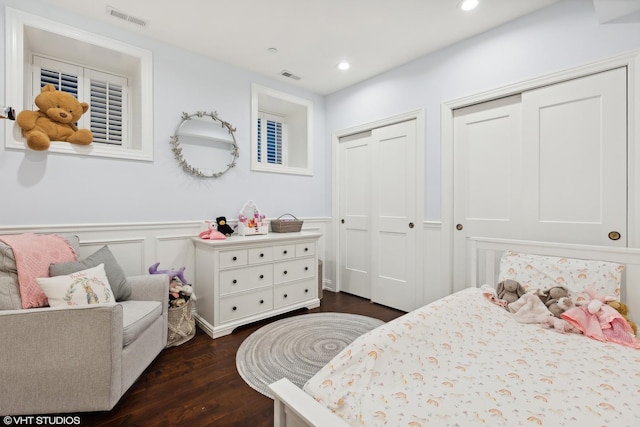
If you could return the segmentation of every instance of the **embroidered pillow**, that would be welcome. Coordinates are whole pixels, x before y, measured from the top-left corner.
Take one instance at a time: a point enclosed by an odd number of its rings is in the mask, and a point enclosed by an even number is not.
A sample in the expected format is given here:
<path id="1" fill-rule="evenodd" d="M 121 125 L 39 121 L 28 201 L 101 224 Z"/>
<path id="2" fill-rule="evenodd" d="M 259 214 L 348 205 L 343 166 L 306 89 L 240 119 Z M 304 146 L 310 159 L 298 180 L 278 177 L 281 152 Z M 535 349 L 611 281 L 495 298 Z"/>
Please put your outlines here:
<path id="1" fill-rule="evenodd" d="M 104 264 L 105 271 L 110 285 L 114 293 L 116 301 L 120 301 L 127 300 L 131 293 L 131 286 L 126 280 L 126 276 L 123 270 L 110 250 L 108 246 L 104 246 L 83 260 L 55 264 L 51 264 L 49 268 L 49 276 L 56 276 L 65 275 L 96 266 L 100 264 Z"/>
<path id="2" fill-rule="evenodd" d="M 107 278 L 103 264 L 99 264 L 98 266 L 72 273 L 68 275 L 36 279 L 42 290 L 46 294 L 50 307 L 72 306 L 76 306 L 96 304 L 105 305 L 115 305 L 115 299 Z"/>
<path id="3" fill-rule="evenodd" d="M 574 304 L 580 305 L 591 299 L 585 289 L 589 289 L 603 295 L 614 297 L 619 301 L 621 290 L 621 281 L 624 265 L 609 262 L 537 255 L 507 251 L 503 256 L 500 263 L 500 271 L 498 281 L 509 279 L 517 280 L 527 292 L 532 290 L 545 289 L 556 286 L 564 286 L 569 290 L 570 296 Z"/>

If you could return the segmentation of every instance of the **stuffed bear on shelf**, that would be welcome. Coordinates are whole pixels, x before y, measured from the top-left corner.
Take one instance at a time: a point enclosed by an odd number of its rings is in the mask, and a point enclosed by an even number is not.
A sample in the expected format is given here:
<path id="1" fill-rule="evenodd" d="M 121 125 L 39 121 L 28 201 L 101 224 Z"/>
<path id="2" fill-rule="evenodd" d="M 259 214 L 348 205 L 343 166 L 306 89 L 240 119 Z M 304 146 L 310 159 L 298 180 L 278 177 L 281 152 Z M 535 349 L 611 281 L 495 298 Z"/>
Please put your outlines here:
<path id="1" fill-rule="evenodd" d="M 228 225 L 226 221 L 226 217 L 222 216 L 216 218 L 217 228 L 217 230 L 221 233 L 226 236 L 229 236 L 234 233 L 234 231 L 232 227 Z"/>

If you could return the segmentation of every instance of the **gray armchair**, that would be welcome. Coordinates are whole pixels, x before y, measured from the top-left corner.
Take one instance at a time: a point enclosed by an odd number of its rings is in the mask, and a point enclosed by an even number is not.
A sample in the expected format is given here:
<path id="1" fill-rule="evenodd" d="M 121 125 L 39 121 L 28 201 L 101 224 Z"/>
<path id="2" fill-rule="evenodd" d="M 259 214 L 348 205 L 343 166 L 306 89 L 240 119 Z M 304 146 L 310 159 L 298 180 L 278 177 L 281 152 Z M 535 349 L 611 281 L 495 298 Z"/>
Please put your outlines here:
<path id="1" fill-rule="evenodd" d="M 112 306 L 58 308 L 0 309 L 0 415 L 12 415 L 66 413 L 110 410 L 167 344 L 168 297 L 169 281 L 167 275 L 145 275 L 126 278 L 132 290 L 129 298 Z M 18 277 L 11 271 L 1 271 L 7 265 L 7 254 L 0 249 L 0 288 L 0 295 L 9 293 L 9 278 Z"/>

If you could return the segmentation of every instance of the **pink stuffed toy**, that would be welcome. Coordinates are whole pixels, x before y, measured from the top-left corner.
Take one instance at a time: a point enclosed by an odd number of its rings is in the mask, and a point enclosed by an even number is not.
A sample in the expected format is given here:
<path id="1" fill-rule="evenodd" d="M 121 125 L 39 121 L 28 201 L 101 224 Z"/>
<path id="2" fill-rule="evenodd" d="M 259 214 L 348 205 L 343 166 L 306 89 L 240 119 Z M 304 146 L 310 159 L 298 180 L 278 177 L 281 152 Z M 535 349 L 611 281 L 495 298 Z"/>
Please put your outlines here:
<path id="1" fill-rule="evenodd" d="M 216 240 L 221 240 L 226 239 L 226 236 L 217 230 L 211 221 L 208 220 L 204 222 L 207 224 L 208 229 L 200 233 L 199 232 L 199 237 L 203 239 Z"/>
<path id="2" fill-rule="evenodd" d="M 633 334 L 633 330 L 629 324 L 618 311 L 605 302 L 616 299 L 598 294 L 589 289 L 585 289 L 591 298 L 587 304 L 571 308 L 561 314 L 561 318 L 565 320 L 578 329 L 585 335 L 594 339 L 605 342 L 609 341 L 634 348 L 640 348 L 640 341 Z"/>

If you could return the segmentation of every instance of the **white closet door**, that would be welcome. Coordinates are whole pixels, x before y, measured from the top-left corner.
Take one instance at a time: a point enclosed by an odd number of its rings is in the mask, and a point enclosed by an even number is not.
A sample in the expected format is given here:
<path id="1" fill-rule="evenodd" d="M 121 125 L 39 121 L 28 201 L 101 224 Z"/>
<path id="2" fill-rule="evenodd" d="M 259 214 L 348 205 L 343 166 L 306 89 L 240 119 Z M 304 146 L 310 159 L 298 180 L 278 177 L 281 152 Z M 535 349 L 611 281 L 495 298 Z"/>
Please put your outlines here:
<path id="1" fill-rule="evenodd" d="M 453 281 L 454 291 L 469 285 L 468 237 L 488 237 L 626 247 L 627 193 L 627 133 L 626 68 L 620 68 L 524 92 L 519 97 L 511 97 L 467 107 L 454 112 L 454 222 L 456 229 L 453 240 Z"/>
<path id="2" fill-rule="evenodd" d="M 463 108 L 454 112 L 454 223 L 458 229 L 454 232 L 454 256 L 453 273 L 454 289 L 460 289 L 468 285 L 469 281 L 467 265 L 467 238 L 473 236 L 508 238 L 519 238 L 522 228 L 521 193 L 521 118 L 520 95 Z"/>
<path id="3" fill-rule="evenodd" d="M 339 269 L 341 289 L 346 292 L 366 298 L 371 299 L 371 187 L 372 163 L 371 154 L 371 133 L 367 132 L 353 137 L 343 138 L 339 145 L 341 171 L 340 176 L 339 196 L 341 225 L 340 230 L 340 250 Z"/>
<path id="4" fill-rule="evenodd" d="M 379 128 L 354 136 L 342 138 L 339 147 L 340 187 L 339 208 L 341 221 L 339 234 L 340 260 L 339 270 L 341 290 L 370 299 L 375 302 L 406 311 L 416 308 L 420 302 L 416 301 L 416 247 L 421 218 L 416 218 L 416 165 L 421 159 L 416 159 L 416 121 L 412 120 Z"/>
<path id="5" fill-rule="evenodd" d="M 524 131 L 523 136 L 523 209 L 527 226 L 523 231 L 523 238 L 547 241 L 615 246 L 626 246 L 627 190 L 627 133 L 626 68 L 621 68 L 526 92 L 522 98 Z"/>
<path id="6" fill-rule="evenodd" d="M 415 196 L 416 186 L 416 122 L 413 120 L 373 130 L 373 163 L 375 167 L 372 181 L 375 187 L 372 193 L 373 221 L 373 239 L 372 246 L 373 264 L 372 301 L 406 311 L 417 308 L 416 297 L 416 240 L 419 227 L 416 227 L 416 200 Z"/>

